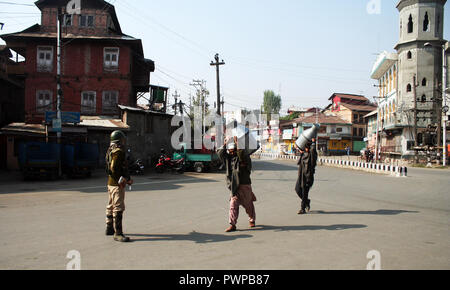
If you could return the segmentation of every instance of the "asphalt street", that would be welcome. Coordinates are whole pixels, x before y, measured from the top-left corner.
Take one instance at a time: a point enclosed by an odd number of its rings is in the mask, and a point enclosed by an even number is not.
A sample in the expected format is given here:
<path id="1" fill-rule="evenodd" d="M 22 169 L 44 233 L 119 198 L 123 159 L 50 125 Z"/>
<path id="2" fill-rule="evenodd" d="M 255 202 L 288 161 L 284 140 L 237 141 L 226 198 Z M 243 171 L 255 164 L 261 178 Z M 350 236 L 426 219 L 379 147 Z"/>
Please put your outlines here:
<path id="1" fill-rule="evenodd" d="M 378 252 L 380 269 L 450 269 L 450 171 L 434 169 L 409 169 L 409 176 L 401 178 L 322 166 L 317 167 L 315 184 L 310 193 L 312 211 L 306 215 L 298 215 L 300 200 L 294 191 L 297 169 L 295 162 L 285 161 L 256 160 L 252 174 L 253 188 L 258 199 L 256 203 L 257 227 L 250 230 L 245 210 L 241 209 L 237 232 L 225 233 L 228 223 L 229 193 L 226 189 L 224 175 L 220 173 L 147 175 L 136 177 L 132 190 L 126 193 L 126 211 L 124 217 L 124 232 L 133 240 L 123 245 L 104 235 L 105 206 L 107 201 L 106 178 L 100 170 L 90 179 L 31 182 L 22 181 L 19 174 L 2 174 L 0 180 L 0 269 L 65 269 L 72 260 L 68 253 L 73 250 L 80 254 L 80 269 L 99 269 L 230 270 L 365 269 L 374 259 L 368 252 Z"/>

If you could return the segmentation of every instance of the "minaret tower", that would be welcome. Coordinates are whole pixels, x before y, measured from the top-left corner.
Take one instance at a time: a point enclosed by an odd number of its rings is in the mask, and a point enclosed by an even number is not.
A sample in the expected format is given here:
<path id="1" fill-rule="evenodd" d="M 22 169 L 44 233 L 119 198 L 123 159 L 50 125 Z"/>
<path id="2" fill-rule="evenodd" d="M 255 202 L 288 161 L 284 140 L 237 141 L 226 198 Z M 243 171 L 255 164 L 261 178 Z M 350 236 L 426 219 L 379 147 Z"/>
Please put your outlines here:
<path id="1" fill-rule="evenodd" d="M 443 38 L 444 20 L 444 6 L 447 0 L 400 0 L 397 5 L 400 15 L 399 23 L 400 27 L 400 38 L 398 43 L 395 48 L 398 53 L 398 66 L 399 70 L 398 83 L 398 104 L 405 110 L 413 111 L 414 107 L 414 91 L 416 92 L 417 124 L 417 128 L 425 128 L 430 124 L 436 124 L 438 121 L 438 114 L 439 110 L 442 105 L 440 92 L 442 79 L 442 45 L 446 42 Z M 414 123 L 411 112 L 409 125 Z M 416 82 L 416 86 L 415 91 L 413 80 L 415 76 Z"/>

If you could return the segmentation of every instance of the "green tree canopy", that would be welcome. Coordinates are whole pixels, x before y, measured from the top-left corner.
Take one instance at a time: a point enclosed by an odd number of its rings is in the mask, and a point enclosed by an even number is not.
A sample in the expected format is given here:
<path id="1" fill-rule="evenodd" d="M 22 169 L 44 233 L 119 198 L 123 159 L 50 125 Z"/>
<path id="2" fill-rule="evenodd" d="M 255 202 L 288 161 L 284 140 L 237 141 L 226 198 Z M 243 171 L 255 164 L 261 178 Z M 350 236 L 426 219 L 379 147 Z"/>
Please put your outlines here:
<path id="1" fill-rule="evenodd" d="M 263 110 L 265 114 L 279 114 L 282 105 L 281 96 L 277 95 L 271 90 L 265 90 L 264 95 Z"/>
<path id="2" fill-rule="evenodd" d="M 283 117 L 280 117 L 280 120 L 290 121 L 296 119 L 300 116 L 300 112 L 295 112 L 293 113 Z"/>

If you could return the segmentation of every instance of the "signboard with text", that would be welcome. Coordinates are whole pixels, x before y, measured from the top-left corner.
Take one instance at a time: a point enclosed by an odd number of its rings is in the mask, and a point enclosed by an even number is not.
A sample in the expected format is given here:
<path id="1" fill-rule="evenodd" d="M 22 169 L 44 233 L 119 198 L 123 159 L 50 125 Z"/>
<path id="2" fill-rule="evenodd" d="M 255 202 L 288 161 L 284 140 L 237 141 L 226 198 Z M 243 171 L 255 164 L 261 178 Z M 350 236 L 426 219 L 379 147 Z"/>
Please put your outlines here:
<path id="1" fill-rule="evenodd" d="M 77 124 L 81 122 L 81 114 L 78 112 L 61 112 L 61 122 L 62 124 L 67 123 L 72 123 Z M 53 112 L 46 112 L 45 115 L 45 121 L 47 124 L 51 124 L 55 118 L 56 120 L 57 118 L 57 113 L 52 111 Z"/>

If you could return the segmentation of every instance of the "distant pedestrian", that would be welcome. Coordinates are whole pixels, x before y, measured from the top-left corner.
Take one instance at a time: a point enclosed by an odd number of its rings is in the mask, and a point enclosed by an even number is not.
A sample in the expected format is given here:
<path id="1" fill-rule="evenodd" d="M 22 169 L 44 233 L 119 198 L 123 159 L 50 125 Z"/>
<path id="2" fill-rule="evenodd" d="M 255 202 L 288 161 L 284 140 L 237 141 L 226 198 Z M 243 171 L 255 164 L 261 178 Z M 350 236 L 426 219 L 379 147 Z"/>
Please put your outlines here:
<path id="1" fill-rule="evenodd" d="M 348 146 L 345 148 L 347 156 L 350 156 L 350 147 Z"/>
<path id="2" fill-rule="evenodd" d="M 373 150 L 369 150 L 368 153 L 368 162 L 373 162 L 374 156 Z"/>
<path id="3" fill-rule="evenodd" d="M 300 157 L 298 162 L 299 168 L 298 173 L 298 177 L 295 189 L 297 194 L 301 200 L 301 208 L 298 214 L 304 214 L 308 211 L 309 213 L 311 206 L 311 201 L 309 198 L 309 192 L 314 183 L 314 178 L 317 161 L 317 153 L 315 143 L 315 139 L 312 139 L 312 142 L 310 142 L 306 145 L 304 150 L 299 149 L 300 153 Z"/>
<path id="4" fill-rule="evenodd" d="M 236 136 L 233 141 L 226 140 L 222 148 L 217 151 L 217 153 L 221 161 L 225 164 L 226 170 L 226 175 L 227 187 L 231 192 L 229 214 L 229 220 L 230 226 L 225 232 L 235 232 L 239 214 L 239 207 L 242 205 L 245 209 L 249 217 L 249 224 L 251 228 L 256 227 L 256 214 L 254 204 L 256 198 L 253 192 L 251 184 L 252 184 L 250 176 L 252 167 L 252 163 L 249 152 L 248 150 L 238 148 Z"/>

